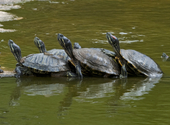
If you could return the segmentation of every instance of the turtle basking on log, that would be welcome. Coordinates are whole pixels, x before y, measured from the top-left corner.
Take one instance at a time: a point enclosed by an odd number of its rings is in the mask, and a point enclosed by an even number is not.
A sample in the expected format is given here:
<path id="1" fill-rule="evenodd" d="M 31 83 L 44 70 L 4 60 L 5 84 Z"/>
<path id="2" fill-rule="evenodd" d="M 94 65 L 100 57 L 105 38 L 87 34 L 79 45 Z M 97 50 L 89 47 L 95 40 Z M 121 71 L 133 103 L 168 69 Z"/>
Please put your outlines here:
<path id="1" fill-rule="evenodd" d="M 16 72 L 16 77 L 18 78 L 22 75 L 44 75 L 49 75 L 53 77 L 65 76 L 69 76 L 71 77 L 78 76 L 73 72 L 72 72 L 69 66 L 69 64 L 67 60 L 65 58 L 55 55 L 55 57 L 47 55 L 45 55 L 42 53 L 35 54 L 31 54 L 27 56 L 22 58 L 21 54 L 21 50 L 20 47 L 11 40 L 9 40 L 8 44 L 12 53 L 17 61 L 18 63 L 16 66 L 15 70 Z"/>
<path id="2" fill-rule="evenodd" d="M 73 64 L 71 65 L 74 65 L 76 69 L 76 73 L 77 73 L 79 78 L 83 78 L 83 75 L 90 76 L 94 76 L 111 77 L 119 77 L 120 75 L 120 68 L 118 64 L 113 59 L 97 49 L 85 48 L 73 49 L 72 46 L 71 42 L 68 38 L 61 34 L 60 35 L 59 33 L 57 38 L 60 44 L 71 59 L 72 60 L 68 60 Z M 126 73 L 126 71 L 125 71 L 124 71 L 124 67 L 122 67 L 122 74 L 125 72 Z"/>
<path id="3" fill-rule="evenodd" d="M 115 58 L 120 65 L 121 66 L 125 66 L 126 69 L 128 73 L 127 73 L 128 75 L 137 76 L 157 77 L 162 77 L 163 73 L 158 64 L 152 59 L 144 54 L 141 53 L 135 50 L 128 50 L 120 49 L 119 42 L 118 38 L 114 36 L 110 33 L 106 33 L 106 38 L 107 36 L 108 41 L 113 48 L 113 49 L 116 54 Z"/>

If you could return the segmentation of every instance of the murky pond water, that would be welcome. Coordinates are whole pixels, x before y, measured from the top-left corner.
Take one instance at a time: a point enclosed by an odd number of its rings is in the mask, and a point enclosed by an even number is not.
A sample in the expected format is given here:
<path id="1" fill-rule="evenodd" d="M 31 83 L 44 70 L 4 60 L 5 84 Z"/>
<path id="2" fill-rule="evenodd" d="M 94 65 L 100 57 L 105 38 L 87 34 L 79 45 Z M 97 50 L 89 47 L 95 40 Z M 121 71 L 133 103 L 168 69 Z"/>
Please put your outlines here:
<path id="1" fill-rule="evenodd" d="M 29 124 L 27 125 L 41 124 L 45 125 L 47 124 L 54 125 L 59 124 L 90 125 L 95 124 L 100 125 L 107 124 L 105 125 L 115 124 L 119 125 L 130 124 L 154 124 L 165 125 L 170 123 L 169 117 L 170 111 L 170 90 L 170 62 L 163 62 L 160 57 L 163 51 L 170 55 L 169 47 L 170 45 L 169 39 L 170 27 L 170 1 L 165 0 L 157 1 L 113 0 L 51 0 L 1 0 L 0 4 L 0 64 L 2 69 L 12 71 L 15 67 L 16 61 L 11 53 L 7 43 L 10 38 L 21 47 L 23 57 L 32 53 L 39 53 L 33 42 L 34 37 L 37 36 L 44 41 L 48 50 L 55 48 L 61 48 L 56 38 L 56 33 L 61 33 L 68 37 L 73 42 L 79 42 L 82 47 L 97 47 L 112 50 L 112 48 L 108 43 L 105 36 L 105 32 L 110 32 L 119 38 L 121 48 L 126 49 L 134 49 L 143 53 L 149 56 L 159 64 L 164 73 L 163 78 L 157 79 L 139 78 L 133 77 L 125 80 L 106 78 L 85 78 L 82 80 L 66 78 L 48 78 L 38 77 L 24 78 L 17 80 L 14 78 L 4 78 L 0 79 L 0 124 L 17 125 Z"/>

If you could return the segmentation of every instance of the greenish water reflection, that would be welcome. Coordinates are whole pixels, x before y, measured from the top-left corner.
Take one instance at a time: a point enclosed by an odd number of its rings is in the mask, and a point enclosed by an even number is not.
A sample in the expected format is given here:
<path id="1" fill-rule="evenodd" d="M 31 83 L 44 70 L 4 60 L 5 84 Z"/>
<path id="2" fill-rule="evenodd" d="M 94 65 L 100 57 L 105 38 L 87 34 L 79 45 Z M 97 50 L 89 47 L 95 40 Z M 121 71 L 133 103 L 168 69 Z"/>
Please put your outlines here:
<path id="1" fill-rule="evenodd" d="M 35 35 L 44 41 L 48 50 L 55 48 L 61 48 L 56 38 L 56 33 L 61 33 L 68 37 L 73 42 L 79 42 L 82 47 L 91 47 L 104 48 L 112 50 L 105 37 L 105 32 L 111 32 L 120 39 L 120 46 L 124 49 L 134 49 L 143 53 L 151 57 L 159 64 L 165 75 L 162 79 L 128 78 L 126 82 L 118 79 L 92 78 L 86 78 L 81 81 L 74 79 L 72 80 L 64 78 L 57 79 L 47 78 L 23 78 L 20 82 L 13 78 L 4 78 L 0 79 L 0 124 L 10 124 L 15 125 L 32 124 L 30 125 L 39 124 L 56 124 L 72 124 L 76 125 L 81 124 L 89 125 L 112 124 L 147 124 L 152 125 L 159 124 L 169 124 L 169 110 L 170 99 L 169 85 L 170 77 L 169 62 L 163 62 L 160 57 L 163 51 L 170 55 L 169 47 L 170 11 L 170 1 L 165 0 L 157 1 L 151 1 L 145 0 L 141 1 L 129 0 L 124 1 L 122 0 L 60 0 L 29 0 L 24 3 L 6 4 L 0 2 L 0 64 L 4 70 L 14 70 L 16 62 L 8 47 L 7 43 L 10 38 L 21 47 L 23 57 L 32 53 L 39 53 L 33 42 Z"/>
<path id="2" fill-rule="evenodd" d="M 149 111 L 154 112 L 155 108 L 159 108 L 161 104 L 155 107 L 155 102 L 157 101 L 157 97 L 153 98 L 153 94 L 159 95 L 151 90 L 156 89 L 155 86 L 157 82 L 158 84 L 160 79 L 130 78 L 127 80 L 114 79 L 92 78 L 86 78 L 81 81 L 77 79 L 69 79 L 61 78 L 57 80 L 50 78 L 24 78 L 18 81 L 14 79 L 10 79 L 4 78 L 5 83 L 1 83 L 2 90 L 0 94 L 5 95 L 3 103 L 0 107 L 1 110 L 0 117 L 1 124 L 24 124 L 22 123 L 31 124 L 85 124 L 112 124 L 112 122 L 120 124 L 123 121 L 127 123 L 137 123 L 137 118 L 139 121 L 139 116 L 143 116 L 140 121 L 141 123 L 146 122 L 144 115 Z M 152 97 L 152 101 L 149 101 L 151 95 Z M 137 111 L 141 112 L 138 114 L 134 113 Z M 167 93 L 161 91 L 163 95 Z M 162 108 L 163 111 L 168 109 Z M 12 87 L 8 87 L 12 83 Z M 163 121 L 166 118 L 162 118 Z M 169 102 L 167 99 L 167 103 Z"/>

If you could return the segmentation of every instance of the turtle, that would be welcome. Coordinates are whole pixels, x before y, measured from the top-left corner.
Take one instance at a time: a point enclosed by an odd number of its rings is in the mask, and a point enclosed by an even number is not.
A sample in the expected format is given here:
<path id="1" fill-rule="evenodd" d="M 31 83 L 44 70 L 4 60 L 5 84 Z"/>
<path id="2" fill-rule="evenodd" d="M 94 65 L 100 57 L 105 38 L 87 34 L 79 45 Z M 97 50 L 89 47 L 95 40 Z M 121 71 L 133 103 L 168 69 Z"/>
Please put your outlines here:
<path id="1" fill-rule="evenodd" d="M 72 44 L 70 40 L 66 37 L 63 35 L 59 33 L 57 37 L 58 40 L 60 45 L 62 46 L 65 51 L 71 59 L 72 60 L 68 60 L 75 66 L 76 70 L 76 72 L 79 78 L 82 79 L 83 77 L 83 75 L 90 76 L 110 77 L 119 77 L 120 75 L 120 68 L 118 64 L 113 59 L 97 49 L 85 48 L 74 49 L 72 48 Z M 123 73 L 124 69 L 122 66 L 122 71 Z"/>
<path id="2" fill-rule="evenodd" d="M 8 43 L 9 46 L 11 51 L 15 58 L 18 63 L 17 64 L 15 69 L 16 73 L 16 76 L 14 76 L 18 78 L 22 75 L 44 75 L 55 77 L 64 76 L 68 76 L 72 77 L 77 76 L 69 67 L 70 63 L 62 57 L 55 55 L 56 57 L 51 56 L 43 54 L 44 53 L 31 54 L 27 56 L 22 58 L 21 54 L 21 50 L 19 46 L 12 41 L 14 40 L 9 40 Z"/>
<path id="3" fill-rule="evenodd" d="M 106 38 L 107 38 L 109 43 L 113 48 L 113 49 L 116 54 L 115 58 L 120 65 L 125 67 L 127 72 L 126 74 L 135 76 L 139 76 L 156 77 L 162 77 L 163 73 L 158 64 L 152 59 L 150 57 L 135 50 L 127 49 L 129 50 L 121 49 L 120 50 L 119 42 L 118 38 L 110 33 L 106 33 Z M 123 77 L 128 77 L 126 76 L 125 76 Z"/>
<path id="4" fill-rule="evenodd" d="M 165 53 L 163 52 L 162 56 L 160 57 L 164 60 L 162 61 L 170 61 L 170 60 L 169 56 Z"/>

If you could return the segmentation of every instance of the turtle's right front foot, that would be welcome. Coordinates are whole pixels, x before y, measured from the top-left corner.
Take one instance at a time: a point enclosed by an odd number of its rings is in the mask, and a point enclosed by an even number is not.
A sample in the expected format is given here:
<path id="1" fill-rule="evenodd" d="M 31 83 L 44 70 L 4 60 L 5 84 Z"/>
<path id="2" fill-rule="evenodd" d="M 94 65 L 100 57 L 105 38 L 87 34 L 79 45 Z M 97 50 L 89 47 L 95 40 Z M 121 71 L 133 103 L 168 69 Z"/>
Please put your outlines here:
<path id="1" fill-rule="evenodd" d="M 13 76 L 18 79 L 19 77 L 20 79 L 21 73 L 20 66 L 17 66 L 15 69 L 16 74 Z"/>
<path id="2" fill-rule="evenodd" d="M 79 61 L 76 62 L 77 65 L 75 66 L 76 70 L 76 74 L 78 75 L 79 79 L 83 79 L 83 76 L 81 71 L 81 67 Z"/>
<path id="3" fill-rule="evenodd" d="M 121 71 L 120 78 L 127 78 L 127 71 L 125 66 L 124 64 L 121 68 Z"/>

